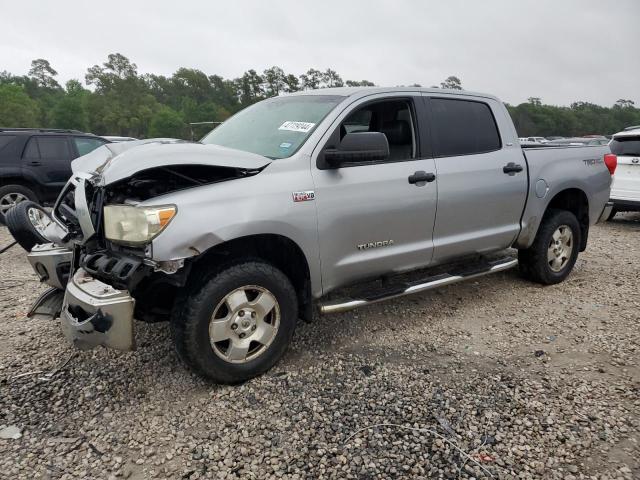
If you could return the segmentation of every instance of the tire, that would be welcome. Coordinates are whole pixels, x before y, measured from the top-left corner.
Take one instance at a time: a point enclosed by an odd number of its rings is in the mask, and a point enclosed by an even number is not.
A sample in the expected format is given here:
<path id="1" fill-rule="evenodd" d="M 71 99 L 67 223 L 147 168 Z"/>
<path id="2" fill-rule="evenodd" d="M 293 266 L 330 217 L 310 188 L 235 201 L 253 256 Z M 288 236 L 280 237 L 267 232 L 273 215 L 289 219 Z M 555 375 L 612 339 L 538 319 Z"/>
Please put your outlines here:
<path id="1" fill-rule="evenodd" d="M 576 262 L 581 241 L 581 230 L 577 219 L 573 213 L 563 210 L 550 209 L 544 216 L 533 243 L 528 249 L 519 250 L 518 256 L 520 273 L 526 278 L 532 281 L 546 285 L 556 284 L 561 282 L 568 276 Z M 570 252 L 567 244 L 567 231 L 570 231 Z M 561 245 L 555 244 L 557 238 Z"/>
<path id="2" fill-rule="evenodd" d="M 230 384 L 240 383 L 263 373 L 273 366 L 284 354 L 292 338 L 298 318 L 298 304 L 296 294 L 290 281 L 281 271 L 269 264 L 253 260 L 229 266 L 193 284 L 182 298 L 177 299 L 171 321 L 171 328 L 174 345 L 181 360 L 198 374 L 217 383 Z"/>
<path id="3" fill-rule="evenodd" d="M 612 208 L 612 209 L 609 215 L 606 220 L 607 221 L 609 221 L 613 220 L 613 219 L 618 212 L 615 208 Z"/>
<path id="4" fill-rule="evenodd" d="M 16 205 L 18 203 L 26 200 L 37 201 L 37 197 L 35 193 L 28 188 L 21 185 L 8 185 L 0 187 L 0 225 L 6 224 L 5 216 L 9 209 Z"/>
<path id="5" fill-rule="evenodd" d="M 39 232 L 35 222 L 40 221 L 40 228 L 43 230 L 47 223 L 52 221 L 50 215 L 41 206 L 34 202 L 30 201 L 22 201 L 8 211 L 5 218 L 8 229 L 20 246 L 29 252 L 36 244 L 52 243 L 44 235 Z"/>

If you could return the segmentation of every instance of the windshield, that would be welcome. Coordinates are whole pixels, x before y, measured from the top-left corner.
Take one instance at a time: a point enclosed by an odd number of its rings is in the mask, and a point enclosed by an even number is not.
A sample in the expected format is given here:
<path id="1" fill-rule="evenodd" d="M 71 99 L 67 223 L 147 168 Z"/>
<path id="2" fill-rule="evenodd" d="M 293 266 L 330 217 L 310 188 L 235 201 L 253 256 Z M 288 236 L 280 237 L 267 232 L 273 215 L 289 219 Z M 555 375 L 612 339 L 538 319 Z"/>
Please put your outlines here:
<path id="1" fill-rule="evenodd" d="M 640 136 L 634 136 L 626 137 L 620 136 L 622 137 L 614 137 L 610 144 L 611 152 L 617 155 L 622 156 L 640 156 Z"/>
<path id="2" fill-rule="evenodd" d="M 254 153 L 273 159 L 279 159 L 288 157 L 294 154 L 310 135 L 318 124 L 344 97 L 339 96 L 319 95 L 277 97 L 257 103 L 241 111 L 226 121 L 203 138 L 200 143 L 218 145 Z"/>

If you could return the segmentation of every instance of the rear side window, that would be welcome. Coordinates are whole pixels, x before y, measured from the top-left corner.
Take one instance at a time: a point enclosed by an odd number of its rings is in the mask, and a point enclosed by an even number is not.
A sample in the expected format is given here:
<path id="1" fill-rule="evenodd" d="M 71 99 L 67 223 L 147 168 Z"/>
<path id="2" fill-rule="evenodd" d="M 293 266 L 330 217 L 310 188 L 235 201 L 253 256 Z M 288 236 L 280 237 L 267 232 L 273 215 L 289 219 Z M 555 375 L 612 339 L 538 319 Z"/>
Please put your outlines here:
<path id="1" fill-rule="evenodd" d="M 435 156 L 440 157 L 475 154 L 488 152 L 497 150 L 501 148 L 501 141 L 496 123 L 489 106 L 483 102 L 453 99 L 432 98 L 430 102 L 432 113 L 432 125 L 434 149 Z"/>
<path id="2" fill-rule="evenodd" d="M 610 144 L 610 149 L 612 153 L 617 155 L 624 156 L 640 156 L 640 136 L 636 137 L 614 137 Z"/>
<path id="3" fill-rule="evenodd" d="M 71 158 L 71 154 L 69 150 L 69 146 L 66 137 L 38 137 L 38 143 L 41 159 L 45 160 L 50 159 L 52 160 L 57 159 L 62 159 Z"/>
<path id="4" fill-rule="evenodd" d="M 87 154 L 99 147 L 103 145 L 105 142 L 99 139 L 94 138 L 80 137 L 74 137 L 73 139 L 78 152 L 79 157 Z"/>

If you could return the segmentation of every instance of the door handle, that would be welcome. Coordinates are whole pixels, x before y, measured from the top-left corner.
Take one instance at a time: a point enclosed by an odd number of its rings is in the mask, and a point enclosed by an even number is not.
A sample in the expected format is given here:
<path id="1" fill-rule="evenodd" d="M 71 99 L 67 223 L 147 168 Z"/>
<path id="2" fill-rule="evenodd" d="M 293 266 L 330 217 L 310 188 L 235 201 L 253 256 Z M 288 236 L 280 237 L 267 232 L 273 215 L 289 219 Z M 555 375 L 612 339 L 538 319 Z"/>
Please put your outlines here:
<path id="1" fill-rule="evenodd" d="M 34 166 L 41 166 L 42 164 L 41 162 L 37 161 L 31 161 L 30 160 L 29 165 Z"/>
<path id="2" fill-rule="evenodd" d="M 414 184 L 418 186 L 422 186 L 429 182 L 433 182 L 436 178 L 436 174 L 429 172 L 429 173 L 422 171 L 417 171 L 408 177 L 408 181 L 410 184 Z"/>
<path id="3" fill-rule="evenodd" d="M 514 163 L 515 162 L 509 162 L 508 164 L 503 167 L 503 172 L 508 175 L 512 176 L 519 172 L 523 171 L 523 169 L 522 165 Z"/>

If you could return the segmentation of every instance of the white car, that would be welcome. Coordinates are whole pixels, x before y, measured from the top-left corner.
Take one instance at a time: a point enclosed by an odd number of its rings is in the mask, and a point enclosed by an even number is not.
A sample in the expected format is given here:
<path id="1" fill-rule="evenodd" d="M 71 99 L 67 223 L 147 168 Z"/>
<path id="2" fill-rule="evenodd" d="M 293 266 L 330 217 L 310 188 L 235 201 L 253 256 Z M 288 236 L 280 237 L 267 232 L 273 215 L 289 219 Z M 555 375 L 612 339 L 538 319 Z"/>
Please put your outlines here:
<path id="1" fill-rule="evenodd" d="M 610 219 L 618 212 L 625 211 L 640 211 L 640 130 L 629 130 L 615 134 L 612 139 L 609 145 L 612 153 L 617 155 L 617 168 L 614 174 L 610 198 L 614 205 Z"/>

